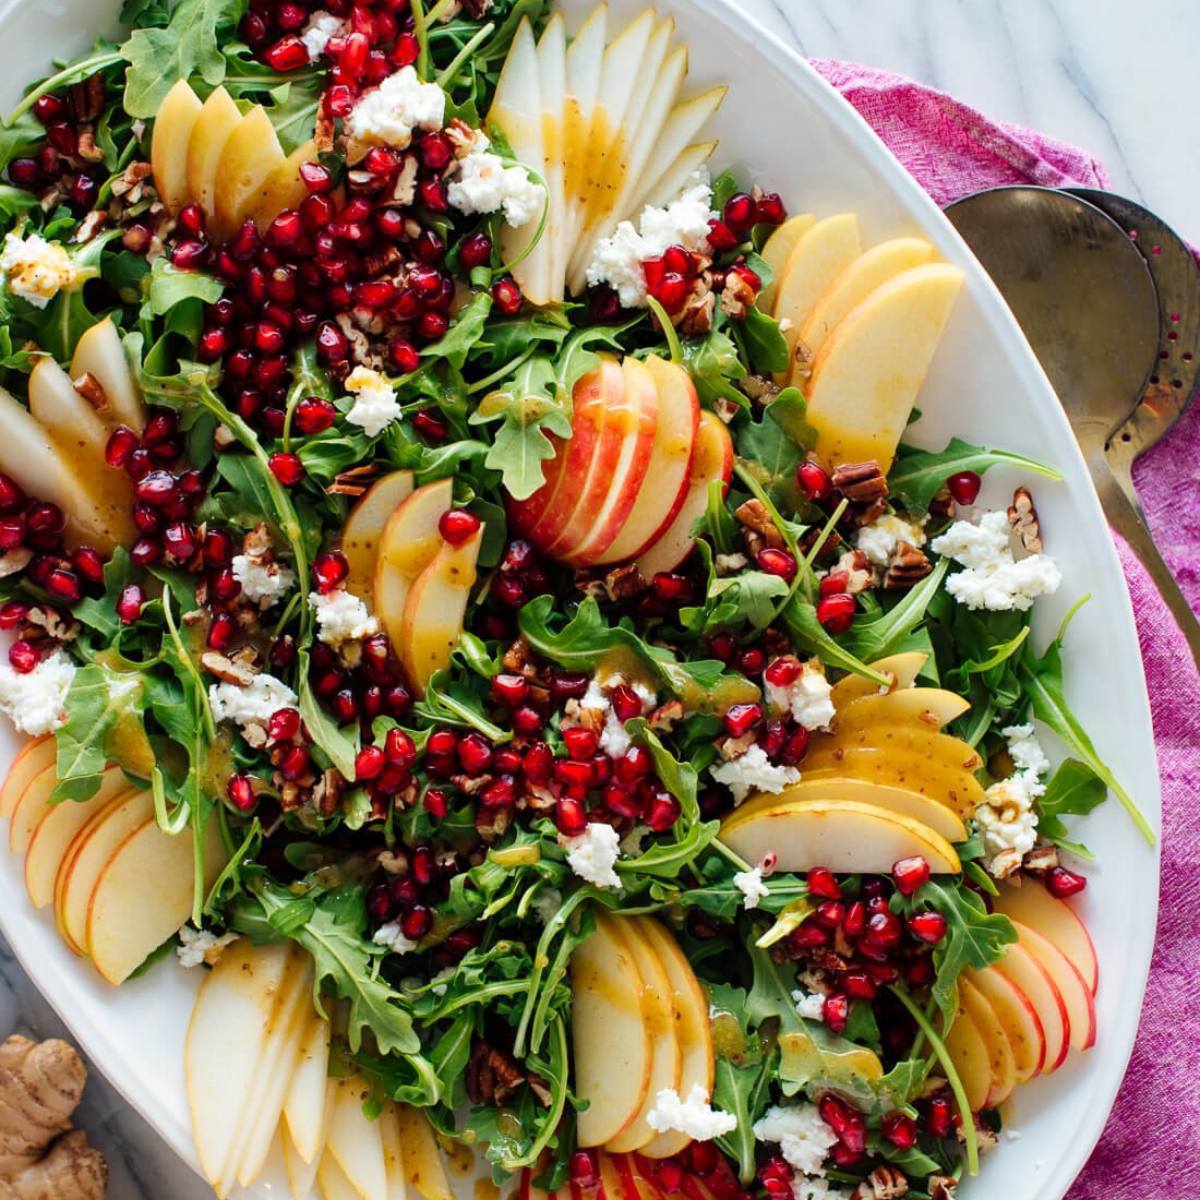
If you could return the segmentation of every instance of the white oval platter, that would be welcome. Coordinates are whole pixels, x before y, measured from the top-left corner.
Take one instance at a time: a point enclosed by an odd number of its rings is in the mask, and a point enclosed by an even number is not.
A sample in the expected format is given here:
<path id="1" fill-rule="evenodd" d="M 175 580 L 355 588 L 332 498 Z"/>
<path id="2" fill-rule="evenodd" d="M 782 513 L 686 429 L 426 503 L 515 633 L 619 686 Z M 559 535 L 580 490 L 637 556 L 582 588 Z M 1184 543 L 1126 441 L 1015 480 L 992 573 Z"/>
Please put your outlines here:
<path id="1" fill-rule="evenodd" d="M 1057 596 L 1040 604 L 1034 635 L 1043 642 L 1078 596 L 1092 596 L 1071 627 L 1065 658 L 1069 700 L 1103 756 L 1157 830 L 1160 826 L 1159 787 L 1146 689 L 1130 603 L 1112 540 L 1065 418 L 1050 387 L 998 292 L 938 210 L 854 111 L 791 50 L 741 14 L 732 0 L 658 0 L 658 10 L 674 15 L 679 36 L 690 45 L 690 88 L 731 84 L 713 130 L 722 141 L 714 162 L 781 193 L 793 211 L 857 211 L 866 243 L 901 234 L 921 234 L 966 272 L 966 284 L 919 402 L 922 413 L 911 440 L 939 449 L 952 435 L 1034 456 L 1061 469 L 1064 483 L 1037 481 L 1034 491 L 1049 551 L 1060 563 L 1066 582 Z M 1058 1073 L 1019 1090 L 1009 1117 L 1021 1140 L 1004 1139 L 963 1192 L 964 1200 L 1061 1200 L 1102 1131 L 1136 1034 L 1156 922 L 1159 854 L 1143 842 L 1114 800 L 1086 819 L 1082 835 L 1098 856 L 1081 906 L 1101 959 L 1097 1045 Z M 195 1167 L 182 1071 L 182 1044 L 198 975 L 166 963 L 115 991 L 60 942 L 50 916 L 32 911 L 24 892 L 19 860 L 0 852 L 0 925 L 24 967 L 102 1072 L 190 1166 Z M 98 34 L 115 31 L 118 0 L 12 0 L 0 8 L 0 102 L 8 112 L 25 81 L 50 69 L 50 58 L 79 54 Z M 1017 477 L 997 468 L 988 474 L 980 504 L 1006 505 Z M 6 723 L 0 734 L 0 768 L 6 767 L 19 742 Z M 611 0 L 614 17 L 627 17 L 645 5 L 632 0 Z M 566 0 L 572 30 L 591 0 Z M 277 1200 L 285 1191 L 264 1182 L 248 1194 Z"/>

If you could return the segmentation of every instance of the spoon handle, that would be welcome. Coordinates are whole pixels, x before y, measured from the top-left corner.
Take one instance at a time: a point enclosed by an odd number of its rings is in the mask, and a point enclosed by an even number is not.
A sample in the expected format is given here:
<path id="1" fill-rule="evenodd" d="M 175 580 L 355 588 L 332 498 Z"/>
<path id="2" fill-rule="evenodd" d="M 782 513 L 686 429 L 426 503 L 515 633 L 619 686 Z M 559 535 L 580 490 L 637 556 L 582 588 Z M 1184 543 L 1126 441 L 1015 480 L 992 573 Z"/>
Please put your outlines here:
<path id="1" fill-rule="evenodd" d="M 1125 490 L 1105 460 L 1101 457 L 1092 459 L 1089 466 L 1104 511 L 1111 525 L 1123 538 L 1146 569 L 1187 641 L 1196 665 L 1200 670 L 1200 623 L 1162 557 L 1141 514 L 1140 507 Z"/>

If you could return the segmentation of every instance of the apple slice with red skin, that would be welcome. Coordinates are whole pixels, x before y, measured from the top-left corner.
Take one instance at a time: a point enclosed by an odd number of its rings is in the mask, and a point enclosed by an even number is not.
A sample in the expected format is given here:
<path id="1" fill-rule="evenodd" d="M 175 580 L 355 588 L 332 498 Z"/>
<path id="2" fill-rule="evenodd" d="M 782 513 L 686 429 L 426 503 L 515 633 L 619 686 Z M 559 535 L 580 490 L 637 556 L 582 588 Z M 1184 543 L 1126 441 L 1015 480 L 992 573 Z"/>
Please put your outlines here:
<path id="1" fill-rule="evenodd" d="M 584 496 L 570 529 L 555 549 L 556 556 L 577 568 L 603 561 L 612 561 L 607 552 L 623 530 L 640 495 L 648 490 L 658 490 L 658 482 L 648 474 L 652 461 L 659 421 L 659 396 L 653 375 L 639 359 L 625 358 L 621 365 L 624 386 L 621 406 L 609 408 L 607 419 L 617 429 L 624 429 L 618 457 L 610 475 L 599 480 L 590 497 Z M 584 529 L 581 540 L 571 545 L 572 529 Z M 591 497 L 597 498 L 596 507 L 591 507 Z"/>
<path id="2" fill-rule="evenodd" d="M 1095 1044 L 1096 1020 L 1094 999 L 1082 976 L 1068 958 L 1046 938 L 1018 921 L 1014 921 L 1018 936 L 1018 941 L 1044 969 L 1056 986 L 1068 1013 L 1071 1048 L 1080 1051 L 1089 1049 Z"/>
<path id="3" fill-rule="evenodd" d="M 0 788 L 0 818 L 10 817 L 25 789 L 35 776 L 55 764 L 57 751 L 56 739 L 52 736 L 45 735 L 24 744 L 14 758 Z"/>
<path id="4" fill-rule="evenodd" d="M 683 368 L 652 355 L 645 362 L 645 367 L 654 380 L 658 397 L 658 419 L 651 459 L 645 479 L 621 530 L 605 552 L 595 562 L 608 564 L 634 558 L 650 547 L 673 522 L 686 496 L 700 416 L 698 397 L 690 378 Z"/>
<path id="5" fill-rule="evenodd" d="M 718 481 L 726 491 L 733 467 L 733 445 L 725 425 L 714 413 L 705 410 L 700 417 L 686 494 L 673 520 L 637 561 L 638 570 L 646 580 L 659 573 L 672 571 L 689 556 L 694 546 L 691 530 L 696 521 L 706 510 L 709 484 Z"/>
<path id="6" fill-rule="evenodd" d="M 1013 1052 L 1017 1083 L 1026 1082 L 1041 1072 L 1045 1061 L 1046 1041 L 1041 1022 L 1029 999 L 1005 976 L 989 967 L 983 970 L 969 972 L 968 978 L 990 1004 L 999 1023 L 1007 1035 Z"/>
<path id="7" fill-rule="evenodd" d="M 960 1003 L 974 1022 L 988 1051 L 991 1074 L 991 1081 L 985 1106 L 991 1108 L 998 1106 L 1012 1093 L 1016 1082 L 1015 1056 L 1007 1034 L 990 1002 L 963 976 L 959 981 Z"/>
<path id="8" fill-rule="evenodd" d="M 1026 997 L 1038 1016 L 1046 1041 L 1046 1049 L 1042 1069 L 1043 1074 L 1052 1073 L 1062 1065 L 1070 1048 L 1071 1032 L 1068 1012 L 1058 988 L 1051 976 L 1023 945 L 1018 943 L 1009 945 L 1004 957 L 992 964 L 992 968 L 1002 974 Z"/>
<path id="9" fill-rule="evenodd" d="M 1039 882 L 1027 879 L 1021 886 L 1003 885 L 995 902 L 996 910 L 1037 931 L 1055 945 L 1074 965 L 1094 996 L 1098 986 L 1098 960 L 1092 940 L 1084 923 L 1071 904 L 1054 896 Z"/>

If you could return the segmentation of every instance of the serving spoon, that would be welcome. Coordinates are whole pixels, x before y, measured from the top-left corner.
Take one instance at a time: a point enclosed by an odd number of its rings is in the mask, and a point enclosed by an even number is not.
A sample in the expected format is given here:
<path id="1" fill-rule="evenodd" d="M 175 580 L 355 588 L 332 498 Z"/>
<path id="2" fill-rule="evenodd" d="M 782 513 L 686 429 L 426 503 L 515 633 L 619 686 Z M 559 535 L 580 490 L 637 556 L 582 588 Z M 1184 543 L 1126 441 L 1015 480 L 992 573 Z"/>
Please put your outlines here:
<path id="1" fill-rule="evenodd" d="M 1160 302 L 1148 264 L 1124 228 L 1088 199 L 1052 189 L 1017 186 L 982 191 L 950 205 L 945 211 L 1002 292 L 1058 394 L 1080 446 L 1106 516 L 1146 568 L 1188 642 L 1196 664 L 1200 668 L 1200 624 L 1160 554 L 1147 527 L 1128 473 L 1133 459 L 1148 444 L 1142 431 L 1166 432 L 1158 412 L 1167 410 L 1160 383 L 1150 383 L 1159 360 Z M 1174 417 L 1183 409 L 1172 397 Z M 1123 450 L 1110 458 L 1114 444 Z"/>

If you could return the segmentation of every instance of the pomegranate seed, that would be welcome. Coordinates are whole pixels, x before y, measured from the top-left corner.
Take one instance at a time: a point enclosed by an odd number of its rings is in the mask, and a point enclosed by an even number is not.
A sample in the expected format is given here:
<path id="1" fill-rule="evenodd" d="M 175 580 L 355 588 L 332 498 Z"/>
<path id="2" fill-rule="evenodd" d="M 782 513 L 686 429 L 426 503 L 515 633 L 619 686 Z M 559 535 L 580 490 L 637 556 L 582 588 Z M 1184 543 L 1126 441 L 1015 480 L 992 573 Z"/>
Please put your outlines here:
<path id="1" fill-rule="evenodd" d="M 420 203 L 431 212 L 440 214 L 449 211 L 449 203 L 445 186 L 440 178 L 427 178 L 418 185 L 418 198 Z"/>
<path id="2" fill-rule="evenodd" d="M 349 342 L 345 335 L 338 326 L 330 322 L 324 322 L 318 329 L 316 342 L 319 360 L 325 365 L 340 362 L 346 359 L 349 353 Z"/>
<path id="3" fill-rule="evenodd" d="M 1087 885 L 1087 881 L 1085 877 L 1060 866 L 1056 866 L 1048 871 L 1044 878 L 1044 885 L 1051 895 L 1059 899 L 1064 899 L 1083 891 Z"/>
<path id="4" fill-rule="evenodd" d="M 177 497 L 176 482 L 174 475 L 164 470 L 153 470 L 138 479 L 135 491 L 138 500 L 155 507 L 163 507 Z"/>
<path id="5" fill-rule="evenodd" d="M 621 684 L 610 693 L 609 700 L 611 707 L 618 718 L 622 723 L 643 715 L 643 700 L 630 685 Z"/>
<path id="6" fill-rule="evenodd" d="M 581 835 L 586 829 L 588 823 L 582 801 L 572 796 L 562 796 L 556 802 L 554 819 L 557 828 L 561 834 L 568 837 Z"/>
<path id="7" fill-rule="evenodd" d="M 831 572 L 821 579 L 819 586 L 819 595 L 822 599 L 827 596 L 844 593 L 849 585 L 849 572 L 838 570 Z"/>
<path id="8" fill-rule="evenodd" d="M 459 247 L 459 262 L 469 270 L 490 265 L 493 247 L 490 239 L 484 233 L 475 233 L 464 238 Z"/>
<path id="9" fill-rule="evenodd" d="M 721 632 L 711 636 L 708 641 L 708 651 L 716 658 L 725 663 L 731 662 L 737 652 L 737 643 L 733 635 L 726 632 Z"/>
<path id="10" fill-rule="evenodd" d="M 871 915 L 866 922 L 865 940 L 877 949 L 889 949 L 895 946 L 900 940 L 902 929 L 898 916 L 886 910 Z"/>
<path id="11" fill-rule="evenodd" d="M 67 104 L 59 97 L 51 94 L 47 94 L 38 98 L 32 107 L 33 114 L 40 123 L 47 125 L 62 121 L 68 116 Z"/>
<path id="12" fill-rule="evenodd" d="M 593 767 L 590 760 L 581 761 L 572 759 L 557 759 L 554 766 L 554 774 L 556 779 L 567 787 L 585 790 L 593 785 L 594 781 Z"/>
<path id="13" fill-rule="evenodd" d="M 230 347 L 230 338 L 226 329 L 219 327 L 211 327 L 203 331 L 197 345 L 197 358 L 202 362 L 213 362 L 223 357 Z"/>
<path id="14" fill-rule="evenodd" d="M 355 306 L 376 310 L 387 308 L 395 299 L 397 290 L 395 284 L 391 280 L 382 279 L 369 281 L 358 286 L 354 292 L 354 300 Z"/>
<path id="15" fill-rule="evenodd" d="M 911 987 L 922 987 L 932 983 L 934 976 L 933 964 L 931 956 L 921 956 L 907 962 L 904 969 L 904 977 L 907 984 Z"/>
<path id="16" fill-rule="evenodd" d="M 946 934 L 947 926 L 947 921 L 944 915 L 939 912 L 928 911 L 915 914 L 908 919 L 908 927 L 911 934 L 918 939 L 934 946 L 941 941 Z"/>
<path id="17" fill-rule="evenodd" d="M 194 270 L 199 268 L 207 257 L 208 251 L 207 243 L 198 239 L 186 239 L 176 243 L 171 254 L 172 265 L 181 270 Z"/>
<path id="18" fill-rule="evenodd" d="M 284 707 L 273 712 L 268 721 L 268 735 L 271 741 L 278 743 L 292 741 L 300 732 L 301 720 L 299 710 L 289 707 Z"/>
<path id="19" fill-rule="evenodd" d="M 420 317 L 417 324 L 417 331 L 425 340 L 432 341 L 444 336 L 449 327 L 449 318 L 441 312 L 427 310 Z"/>
<path id="20" fill-rule="evenodd" d="M 217 612 L 213 616 L 206 639 L 206 643 L 209 648 L 218 651 L 224 651 L 230 647 L 237 631 L 237 624 L 234 617 L 229 612 Z"/>
<path id="21" fill-rule="evenodd" d="M 781 224 L 786 218 L 787 212 L 779 193 L 767 193 L 757 198 L 755 218 L 756 222 L 777 225 Z"/>
<path id="22" fill-rule="evenodd" d="M 138 584 L 131 584 L 124 587 L 121 592 L 116 605 L 116 612 L 119 619 L 123 624 L 131 624 L 139 618 L 145 599 L 144 591 Z"/>
<path id="23" fill-rule="evenodd" d="M 581 1189 L 588 1189 L 597 1186 L 599 1180 L 595 1158 L 592 1152 L 588 1150 L 578 1150 L 570 1156 L 568 1167 L 568 1173 L 571 1183 Z"/>
<path id="24" fill-rule="evenodd" d="M 757 564 L 761 570 L 768 574 L 776 576 L 790 582 L 796 574 L 797 564 L 793 555 L 786 550 L 775 548 L 766 548 L 759 551 L 756 557 Z"/>
<path id="25" fill-rule="evenodd" d="M 7 552 L 22 546 L 25 540 L 27 530 L 25 518 L 22 514 L 18 514 L 0 519 L 0 551 Z"/>
<path id="26" fill-rule="evenodd" d="M 757 703 L 735 704 L 724 713 L 723 723 L 728 734 L 734 737 L 741 737 L 762 719 L 763 715 L 762 705 Z"/>
<path id="27" fill-rule="evenodd" d="M 227 799 L 236 812 L 243 814 L 249 814 L 255 807 L 257 803 L 252 780 L 249 776 L 242 774 L 233 774 L 227 782 L 226 789 Z"/>
<path id="28" fill-rule="evenodd" d="M 347 687 L 338 690 L 329 700 L 330 710 L 338 725 L 348 724 L 359 717 L 359 707 L 354 691 Z M 382 779 L 379 785 L 382 791 Z"/>
<path id="29" fill-rule="evenodd" d="M 836 1033 L 844 1032 L 847 1024 L 849 1013 L 849 998 L 844 994 L 830 994 L 825 997 L 822 1006 L 822 1019 L 826 1026 Z"/>
<path id="30" fill-rule="evenodd" d="M 830 1093 L 825 1093 L 818 1102 L 818 1110 L 821 1117 L 848 1150 L 854 1153 L 861 1153 L 865 1148 L 866 1134 L 865 1123 L 861 1115 L 842 1099 Z"/>
<path id="31" fill-rule="evenodd" d="M 332 426 L 338 412 L 332 402 L 320 397 L 311 396 L 304 399 L 298 403 L 294 412 L 294 422 L 299 430 L 306 435 L 316 434 L 324 431 Z"/>
<path id="32" fill-rule="evenodd" d="M 0 606 L 0 629 L 11 630 L 28 618 L 29 605 L 19 601 L 9 601 Z"/>
<path id="33" fill-rule="evenodd" d="M 762 289 L 762 281 L 759 275 L 743 262 L 737 262 L 729 270 L 738 276 L 746 285 L 750 289 L 756 293 Z"/>
<path id="34" fill-rule="evenodd" d="M 841 898 L 840 888 L 833 873 L 825 867 L 815 867 L 808 871 L 806 878 L 807 885 L 810 895 L 836 900 Z"/>
<path id="35" fill-rule="evenodd" d="M 431 265 L 439 262 L 445 257 L 446 247 L 444 239 L 434 230 L 425 228 L 411 244 L 411 249 L 416 258 L 423 263 Z M 454 294 L 451 289 L 447 294 L 447 300 L 452 300 Z M 443 280 L 443 289 L 448 285 Z"/>
<path id="36" fill-rule="evenodd" d="M 448 812 L 448 796 L 443 790 L 431 787 L 426 789 L 423 799 L 423 805 L 433 818 L 439 820 L 444 819 Z"/>
<path id="37" fill-rule="evenodd" d="M 457 545 L 466 541 L 478 531 L 481 525 L 479 518 L 467 510 L 455 508 L 451 508 L 441 515 L 438 526 L 441 537 L 450 544 Z"/>
<path id="38" fill-rule="evenodd" d="M 220 567 L 228 565 L 232 561 L 233 551 L 233 545 L 231 535 L 225 529 L 209 529 L 206 533 L 203 549 L 205 564 L 211 567 Z"/>
<path id="39" fill-rule="evenodd" d="M 794 656 L 785 656 L 771 662 L 765 669 L 764 677 L 770 685 L 780 688 L 787 688 L 798 679 L 802 672 L 802 666 Z"/>
<path id="40" fill-rule="evenodd" d="M 261 248 L 261 241 L 256 224 L 253 220 L 247 219 L 230 241 L 226 243 L 225 249 L 238 261 L 247 262 L 255 258 Z"/>
<path id="41" fill-rule="evenodd" d="M 643 805 L 630 789 L 618 783 L 611 783 L 603 788 L 602 798 L 605 807 L 618 818 L 627 819 L 635 819 L 641 815 Z"/>
<path id="42" fill-rule="evenodd" d="M 403 32 L 398 36 L 393 47 L 388 56 L 390 61 L 397 67 L 402 67 L 414 64 L 419 56 L 419 44 L 414 34 L 410 32 Z"/>
<path id="43" fill-rule="evenodd" d="M 828 929 L 816 922 L 812 917 L 808 917 L 789 935 L 787 940 L 790 949 L 798 956 L 804 951 L 827 946 L 831 940 L 831 935 Z"/>
<path id="44" fill-rule="evenodd" d="M 973 504 L 977 498 L 983 481 L 978 473 L 971 471 L 965 471 L 954 474 L 947 479 L 946 484 L 954 501 L 959 505 L 968 506 Z"/>
<path id="45" fill-rule="evenodd" d="M 76 154 L 78 147 L 78 136 L 76 130 L 69 124 L 63 121 L 50 124 L 46 129 L 46 137 L 53 147 L 61 154 L 67 156 L 72 156 Z"/>
<path id="46" fill-rule="evenodd" d="M 416 371 L 420 364 L 419 353 L 412 343 L 404 339 L 395 339 L 390 343 L 388 352 L 391 360 L 401 374 L 410 374 Z"/>
<path id="47" fill-rule="evenodd" d="M 553 769 L 553 754 L 549 746 L 544 742 L 536 742 L 525 751 L 522 762 L 522 770 L 527 780 L 536 783 L 547 783 L 551 777 Z"/>
<path id="48" fill-rule="evenodd" d="M 41 177 L 41 169 L 36 159 L 29 158 L 16 158 L 9 165 L 9 177 L 12 183 L 18 186 L 29 188 L 36 186 Z"/>
<path id="49" fill-rule="evenodd" d="M 630 746 L 616 762 L 615 767 L 617 778 L 628 784 L 633 784 L 644 778 L 648 777 L 653 771 L 653 758 L 649 750 L 641 746 Z"/>
<path id="50" fill-rule="evenodd" d="M 305 470 L 299 458 L 294 454 L 282 452 L 276 452 L 269 457 L 268 465 L 272 473 L 280 483 L 286 486 L 293 486 L 301 481 L 305 476 Z"/>
<path id="51" fill-rule="evenodd" d="M 803 462 L 797 469 L 796 473 L 798 485 L 810 501 L 815 502 L 825 500 L 831 496 L 833 491 L 831 477 L 815 462 Z"/>
<path id="52" fill-rule="evenodd" d="M 401 160 L 395 152 L 385 146 L 375 146 L 370 149 L 362 162 L 362 167 L 372 175 L 385 181 L 395 174 L 399 168 Z"/>
<path id="53" fill-rule="evenodd" d="M 428 908 L 421 905 L 415 905 L 403 915 L 400 922 L 403 935 L 410 940 L 417 941 L 429 934 L 433 926 L 433 912 Z"/>
<path id="54" fill-rule="evenodd" d="M 427 168 L 433 171 L 439 171 L 447 165 L 453 156 L 453 147 L 449 139 L 445 134 L 438 132 L 430 132 L 423 137 L 418 147 L 418 151 L 422 164 Z"/>
<path id="55" fill-rule="evenodd" d="M 65 523 L 62 511 L 57 505 L 50 502 L 39 501 L 34 503 L 30 506 L 26 515 L 27 524 L 30 531 L 36 533 L 55 534 L 61 532 Z"/>
<path id="56" fill-rule="evenodd" d="M 439 443 L 445 440 L 449 430 L 445 419 L 431 410 L 425 409 L 416 413 L 413 418 L 413 427 L 415 431 L 428 441 Z"/>
<path id="57" fill-rule="evenodd" d="M 484 807 L 491 808 L 507 808 L 515 803 L 517 796 L 515 783 L 511 776 L 502 775 L 482 791 L 480 798 Z"/>
<path id="58" fill-rule="evenodd" d="M 9 514 L 24 508 L 26 501 L 25 495 L 19 485 L 7 475 L 0 474 L 0 513 Z"/>
<path id="59" fill-rule="evenodd" d="M 366 746 L 358 751 L 355 760 L 355 777 L 357 782 L 366 782 L 377 778 L 383 770 L 386 764 L 386 760 L 383 750 L 376 746 Z"/>
<path id="60" fill-rule="evenodd" d="M 648 827 L 654 832 L 664 832 L 672 828 L 680 816 L 681 808 L 677 799 L 667 791 L 657 791 L 647 811 L 645 820 Z"/>
<path id="61" fill-rule="evenodd" d="M 655 574 L 652 578 L 651 584 L 655 594 L 660 600 L 670 603 L 685 602 L 691 598 L 692 590 L 691 581 L 683 574 L 671 572 L 663 572 Z"/>
<path id="62" fill-rule="evenodd" d="M 509 275 L 495 281 L 492 287 L 492 293 L 494 304 L 501 314 L 507 316 L 515 316 L 520 310 L 524 299 L 520 289 L 514 280 Z"/>
<path id="63" fill-rule="evenodd" d="M 409 768 L 413 766 L 416 760 L 416 748 L 411 736 L 402 729 L 396 728 L 389 730 L 385 740 L 384 752 L 389 763 L 395 766 L 403 768 Z"/>
<path id="64" fill-rule="evenodd" d="M 277 672 L 285 671 L 292 666 L 296 656 L 296 645 L 294 639 L 289 635 L 284 635 L 274 641 L 269 652 L 269 660 L 273 669 Z"/>
<path id="65" fill-rule="evenodd" d="M 8 651 L 9 663 L 18 674 L 29 674 L 38 666 L 41 656 L 37 648 L 29 642 L 24 640 L 19 640 L 12 643 Z"/>
<path id="66" fill-rule="evenodd" d="M 743 235 L 749 232 L 756 220 L 757 206 L 752 196 L 744 192 L 735 194 L 726 202 L 722 214 L 723 223 L 735 234 Z"/>
<path id="67" fill-rule="evenodd" d="M 303 41 L 297 35 L 291 34 L 282 38 L 264 51 L 262 55 L 265 62 L 276 71 L 283 73 L 297 70 L 305 66 L 310 62 L 309 53 Z"/>
<path id="68" fill-rule="evenodd" d="M 683 305 L 691 291 L 692 283 L 683 275 L 667 271 L 652 290 L 654 296 L 668 313 L 676 313 Z"/>
<path id="69" fill-rule="evenodd" d="M 585 761 L 590 759 L 596 754 L 599 740 L 597 733 L 589 729 L 578 727 L 562 730 L 563 741 L 569 757 L 577 761 Z"/>
<path id="70" fill-rule="evenodd" d="M 71 555 L 71 566 L 86 582 L 97 585 L 103 584 L 104 580 L 103 572 L 104 568 L 103 560 L 97 551 L 89 546 L 79 546 Z"/>
<path id="71" fill-rule="evenodd" d="M 821 598 L 817 604 L 816 613 L 819 623 L 830 633 L 836 634 L 846 632 L 853 624 L 856 606 L 853 596 L 845 593 L 835 593 Z"/>
<path id="72" fill-rule="evenodd" d="M 163 540 L 164 550 L 178 561 L 185 562 L 191 559 L 196 549 L 195 535 L 191 527 L 186 522 L 172 522 L 163 532 Z"/>
<path id="73" fill-rule="evenodd" d="M 845 916 L 846 908 L 843 902 L 839 900 L 823 900 L 816 908 L 813 915 L 819 923 L 831 929 L 835 929 L 841 925 Z"/>
<path id="74" fill-rule="evenodd" d="M 163 552 L 161 543 L 156 539 L 144 536 L 136 540 L 130 550 L 131 561 L 140 566 L 149 566 L 155 564 L 161 559 Z"/>
<path id="75" fill-rule="evenodd" d="M 877 994 L 877 986 L 866 971 L 855 970 L 844 973 L 841 981 L 848 995 L 856 999 L 873 1000 Z"/>
<path id="76" fill-rule="evenodd" d="M 792 730 L 778 756 L 781 762 L 787 766 L 794 766 L 804 757 L 807 751 L 811 736 L 810 731 L 802 726 Z"/>
<path id="77" fill-rule="evenodd" d="M 79 175 L 71 185 L 70 189 L 67 193 L 67 201 L 78 209 L 90 209 L 96 202 L 96 198 L 100 190 L 100 182 L 91 175 Z"/>
<path id="78" fill-rule="evenodd" d="M 934 1137 L 943 1138 L 950 1136 L 952 1128 L 952 1112 L 949 1100 L 943 1097 L 935 1097 L 928 1102 L 927 1124 L 929 1131 Z"/>
<path id="79" fill-rule="evenodd" d="M 929 863 L 920 855 L 902 858 L 893 864 L 892 875 L 898 890 L 905 896 L 910 896 L 930 879 L 931 872 Z"/>
<path id="80" fill-rule="evenodd" d="M 473 732 L 466 735 L 458 742 L 457 753 L 460 764 L 467 773 L 473 775 L 481 774 L 488 769 L 492 761 L 493 753 L 492 747 L 482 735 Z"/>
<path id="81" fill-rule="evenodd" d="M 313 570 L 318 592 L 323 595 L 329 594 L 344 582 L 349 573 L 349 561 L 341 551 L 331 551 L 319 554 L 314 561 Z"/>
<path id="82" fill-rule="evenodd" d="M 211 587 L 214 598 L 220 602 L 227 603 L 237 598 L 241 593 L 242 585 L 230 569 L 226 568 L 218 571 L 212 580 Z"/>
<path id="83" fill-rule="evenodd" d="M 334 183 L 334 178 L 329 169 L 320 163 L 312 162 L 302 163 L 299 169 L 299 176 L 307 191 L 311 195 L 323 194 L 332 190 Z"/>
<path id="84" fill-rule="evenodd" d="M 82 588 L 78 577 L 74 571 L 59 568 L 51 571 L 46 581 L 46 588 L 53 598 L 67 604 L 77 603 L 82 597 Z"/>
<path id="85" fill-rule="evenodd" d="M 428 738 L 426 748 L 429 753 L 435 755 L 449 755 L 456 752 L 459 739 L 458 734 L 451 730 L 446 729 L 433 731 Z"/>
<path id="86" fill-rule="evenodd" d="M 743 674 L 749 677 L 760 675 L 765 666 L 765 655 L 762 649 L 757 647 L 749 647 L 741 652 L 738 658 L 738 670 Z"/>
<path id="87" fill-rule="evenodd" d="M 501 674 L 494 677 L 491 681 L 491 693 L 494 700 L 509 707 L 516 707 L 522 704 L 528 695 L 529 691 L 529 683 L 523 676 L 514 674 Z"/>

